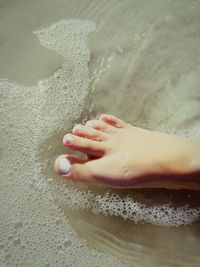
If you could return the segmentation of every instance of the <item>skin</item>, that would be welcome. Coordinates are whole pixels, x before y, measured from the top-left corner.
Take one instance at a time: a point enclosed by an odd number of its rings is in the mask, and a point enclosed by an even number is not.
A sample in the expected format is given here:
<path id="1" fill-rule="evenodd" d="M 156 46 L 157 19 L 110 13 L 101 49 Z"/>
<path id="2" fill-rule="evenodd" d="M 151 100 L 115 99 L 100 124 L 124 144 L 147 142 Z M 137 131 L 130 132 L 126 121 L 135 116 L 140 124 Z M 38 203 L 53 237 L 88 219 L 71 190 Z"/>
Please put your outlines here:
<path id="1" fill-rule="evenodd" d="M 84 125 L 77 125 L 73 128 L 72 133 L 64 136 L 63 140 L 63 144 L 67 147 L 73 150 L 82 152 L 86 154 L 89 159 L 83 160 L 70 154 L 62 155 L 55 160 L 55 170 L 61 175 L 71 180 L 92 182 L 98 184 L 111 187 L 126 188 L 156 188 L 179 189 L 187 189 L 200 190 L 200 141 L 194 140 L 186 139 L 171 135 L 139 128 L 130 125 L 111 115 L 101 115 L 99 120 L 93 120 L 89 121 Z"/>

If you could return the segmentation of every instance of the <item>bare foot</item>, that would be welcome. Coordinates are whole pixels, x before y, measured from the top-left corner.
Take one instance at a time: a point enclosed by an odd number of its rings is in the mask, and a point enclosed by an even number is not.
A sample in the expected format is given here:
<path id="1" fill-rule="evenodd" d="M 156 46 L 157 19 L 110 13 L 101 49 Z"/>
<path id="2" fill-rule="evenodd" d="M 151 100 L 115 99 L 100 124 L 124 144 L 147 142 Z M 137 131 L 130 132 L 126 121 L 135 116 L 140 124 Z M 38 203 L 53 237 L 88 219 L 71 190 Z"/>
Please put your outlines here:
<path id="1" fill-rule="evenodd" d="M 101 115 L 99 120 L 93 120 L 89 121 L 84 125 L 77 125 L 73 128 L 72 133 L 64 136 L 63 141 L 65 146 L 74 150 L 83 152 L 88 155 L 88 160 L 83 160 L 71 155 L 62 155 L 58 157 L 55 163 L 55 169 L 60 175 L 64 176 L 68 179 L 92 182 L 114 187 L 149 188 L 147 187 L 179 189 L 181 188 L 192 189 L 196 189 L 200 188 L 200 176 L 199 172 L 200 166 L 200 156 L 199 158 L 200 144 L 198 141 L 189 140 L 177 137 L 177 136 L 154 132 L 132 126 L 110 115 Z"/>

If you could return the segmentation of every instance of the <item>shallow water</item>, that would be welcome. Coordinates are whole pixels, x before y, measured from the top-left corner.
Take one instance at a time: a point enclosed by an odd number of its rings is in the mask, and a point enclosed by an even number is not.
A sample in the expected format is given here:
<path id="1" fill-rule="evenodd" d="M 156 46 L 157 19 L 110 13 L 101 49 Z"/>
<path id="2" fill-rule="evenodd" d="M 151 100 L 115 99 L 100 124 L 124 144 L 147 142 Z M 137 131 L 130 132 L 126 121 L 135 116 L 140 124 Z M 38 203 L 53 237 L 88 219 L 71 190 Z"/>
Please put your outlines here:
<path id="1" fill-rule="evenodd" d="M 67 151 L 62 146 L 62 136 L 77 122 L 83 122 L 102 113 L 110 113 L 139 126 L 196 138 L 200 137 L 199 103 L 200 95 L 200 61 L 199 57 L 200 51 L 200 20 L 199 15 L 200 5 L 198 1 L 127 1 L 55 1 L 20 1 L 11 2 L 0 0 L 0 37 L 1 143 L 0 151 L 1 163 L 1 223 L 0 260 L 1 266 L 157 266 L 199 266 L 200 242 L 199 219 L 200 209 L 199 192 L 159 190 L 112 190 L 85 184 L 74 184 L 57 177 L 52 166 L 56 156 Z"/>

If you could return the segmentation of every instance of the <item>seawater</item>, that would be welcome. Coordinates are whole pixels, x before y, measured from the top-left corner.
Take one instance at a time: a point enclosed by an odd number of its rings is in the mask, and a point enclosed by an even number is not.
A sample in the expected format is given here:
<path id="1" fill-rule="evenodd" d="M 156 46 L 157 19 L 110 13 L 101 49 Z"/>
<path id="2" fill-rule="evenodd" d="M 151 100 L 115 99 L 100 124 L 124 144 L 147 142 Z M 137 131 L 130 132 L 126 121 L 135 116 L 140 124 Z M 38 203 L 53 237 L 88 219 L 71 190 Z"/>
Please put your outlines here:
<path id="1" fill-rule="evenodd" d="M 57 155 L 66 152 L 61 143 L 62 136 L 73 127 L 74 123 L 82 123 L 104 112 L 114 114 L 135 125 L 185 136 L 196 138 L 200 138 L 199 125 L 199 60 L 197 56 L 199 52 L 199 3 L 175 2 L 168 1 L 164 4 L 154 0 L 151 7 L 143 1 L 112 1 L 105 3 L 93 1 L 66 3 L 58 1 L 51 19 L 46 13 L 52 9 L 46 1 L 26 4 L 20 0 L 18 6 L 2 3 L 2 32 L 9 34 L 10 38 L 3 37 L 1 58 L 2 66 L 0 85 L 1 93 L 1 218 L 1 227 L 0 260 L 2 266 L 174 266 L 197 266 L 199 251 L 199 229 L 198 224 L 200 209 L 199 192 L 159 190 L 113 190 L 86 184 L 69 182 L 55 175 L 53 168 L 53 163 Z M 30 23 L 33 16 L 25 12 L 29 7 L 38 12 L 38 23 L 32 22 L 29 27 L 22 26 L 21 32 L 17 25 L 9 25 L 7 19 L 12 13 L 21 15 L 24 20 Z M 29 30 L 29 35 L 20 42 L 18 37 Z M 6 46 L 9 38 L 14 40 L 14 45 Z M 30 46 L 33 37 L 35 44 Z"/>

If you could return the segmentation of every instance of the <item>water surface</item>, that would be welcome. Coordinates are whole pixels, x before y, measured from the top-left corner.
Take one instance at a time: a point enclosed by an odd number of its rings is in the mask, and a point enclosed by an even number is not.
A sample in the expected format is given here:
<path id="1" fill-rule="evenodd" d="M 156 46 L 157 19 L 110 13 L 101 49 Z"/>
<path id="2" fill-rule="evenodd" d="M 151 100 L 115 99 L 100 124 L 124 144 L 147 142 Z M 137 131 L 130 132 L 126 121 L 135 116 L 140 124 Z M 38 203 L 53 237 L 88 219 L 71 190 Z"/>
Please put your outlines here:
<path id="1" fill-rule="evenodd" d="M 62 137 L 76 123 L 82 123 L 103 113 L 110 113 L 138 126 L 196 138 L 200 137 L 199 103 L 200 95 L 200 58 L 200 19 L 199 15 L 200 5 L 198 1 L 114 1 L 46 1 L 6 1 L 0 0 L 0 37 L 1 141 L 1 227 L 2 239 L 0 245 L 1 256 L 0 261 L 2 266 L 174 266 L 199 266 L 200 233 L 198 220 L 200 205 L 198 192 L 159 190 L 112 190 L 85 184 L 74 184 L 57 177 L 52 166 L 56 156 L 67 152 L 62 146 Z"/>

